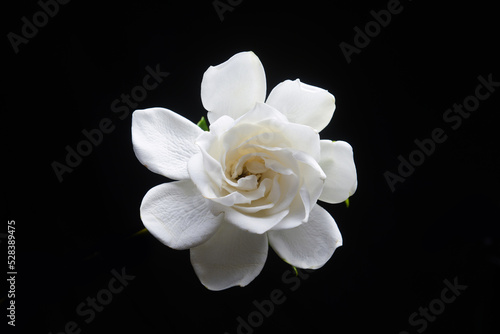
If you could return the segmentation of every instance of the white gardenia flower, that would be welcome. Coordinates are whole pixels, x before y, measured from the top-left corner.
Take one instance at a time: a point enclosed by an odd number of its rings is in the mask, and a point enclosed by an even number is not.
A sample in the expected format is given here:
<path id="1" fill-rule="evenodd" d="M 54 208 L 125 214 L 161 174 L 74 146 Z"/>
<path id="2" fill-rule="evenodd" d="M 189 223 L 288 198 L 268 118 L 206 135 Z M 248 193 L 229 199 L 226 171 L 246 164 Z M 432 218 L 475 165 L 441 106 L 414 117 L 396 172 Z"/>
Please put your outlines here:
<path id="1" fill-rule="evenodd" d="M 212 66 L 205 72 L 201 85 L 201 98 L 211 124 L 208 132 L 171 110 L 160 108 L 137 110 L 133 113 L 132 130 L 133 147 L 138 160 L 152 171 L 177 181 L 161 184 L 148 191 L 141 204 L 141 217 L 145 226 L 157 239 L 173 249 L 190 249 L 191 262 L 199 279 L 210 290 L 221 290 L 237 285 L 246 286 L 259 274 L 265 264 L 269 244 L 283 260 L 296 267 L 316 269 L 322 267 L 342 243 L 341 235 L 333 217 L 316 202 L 339 203 L 344 201 L 356 191 L 357 178 L 351 145 L 343 141 L 320 140 L 318 132 L 329 124 L 335 109 L 335 98 L 327 91 L 301 82 L 287 80 L 277 85 L 265 101 L 266 87 L 265 73 L 259 58 L 252 52 L 240 52 L 218 66 Z"/>

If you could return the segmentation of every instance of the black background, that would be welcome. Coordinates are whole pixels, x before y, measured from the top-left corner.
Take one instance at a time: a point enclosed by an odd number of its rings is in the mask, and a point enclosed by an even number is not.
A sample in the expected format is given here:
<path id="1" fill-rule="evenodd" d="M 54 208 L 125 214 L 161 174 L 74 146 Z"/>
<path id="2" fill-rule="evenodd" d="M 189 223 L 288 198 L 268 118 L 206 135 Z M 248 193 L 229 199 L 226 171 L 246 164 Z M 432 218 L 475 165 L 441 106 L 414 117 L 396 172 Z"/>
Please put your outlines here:
<path id="1" fill-rule="evenodd" d="M 495 92 L 454 131 L 442 118 L 445 111 L 474 93 L 480 75 L 500 81 L 498 42 L 498 14 L 492 2 L 462 2 L 402 1 L 403 10 L 348 63 L 339 47 L 340 42 L 353 43 L 355 25 L 362 29 L 372 18 L 369 11 L 386 9 L 388 1 L 344 2 L 244 1 L 219 19 L 211 1 L 116 1 L 112 2 L 74 1 L 60 7 L 58 13 L 15 54 L 6 34 L 21 33 L 23 15 L 30 19 L 40 8 L 35 0 L 2 5 L 4 69 L 2 135 L 7 150 L 2 163 L 7 212 L 0 233 L 7 233 L 6 220 L 16 220 L 16 330 L 25 333 L 60 333 L 68 322 L 75 321 L 82 333 L 238 333 L 238 318 L 247 319 L 256 309 L 253 301 L 267 300 L 272 290 L 280 289 L 286 299 L 252 331 L 256 333 L 398 333 L 422 328 L 409 325 L 408 317 L 440 296 L 447 279 L 469 287 L 425 328 L 425 333 L 498 333 L 498 306 L 500 274 L 498 119 L 500 92 Z M 148 234 L 129 238 L 143 227 L 138 212 L 143 195 L 152 187 L 168 180 L 145 169 L 134 156 L 130 134 L 131 116 L 121 120 L 110 109 L 111 102 L 142 82 L 146 66 L 159 67 L 170 74 L 137 108 L 160 106 L 172 109 L 196 123 L 205 113 L 200 100 L 200 81 L 205 70 L 224 61 L 237 52 L 251 50 L 259 56 L 266 71 L 268 92 L 284 79 L 295 79 L 330 90 L 337 98 L 337 109 L 330 125 L 321 133 L 322 138 L 348 141 L 354 149 L 359 185 L 350 206 L 321 204 L 335 217 L 345 241 L 324 268 L 292 281 L 291 268 L 271 251 L 263 271 L 250 285 L 213 293 L 200 284 L 189 262 L 189 252 L 169 249 Z M 407 158 L 416 147 L 413 140 L 428 138 L 434 128 L 443 128 L 448 138 L 392 193 L 383 175 L 387 170 L 397 174 L 399 154 Z M 110 118 L 115 128 L 60 184 L 51 166 L 54 161 L 64 163 L 67 145 L 74 147 L 83 139 L 82 130 L 96 129 L 103 118 Z M 114 268 L 136 277 L 89 323 L 75 311 L 78 305 L 108 286 Z M 5 316 L 8 299 L 1 302 L 3 327 L 7 321 Z M 2 239 L 2 251 L 6 255 L 6 240 Z"/>

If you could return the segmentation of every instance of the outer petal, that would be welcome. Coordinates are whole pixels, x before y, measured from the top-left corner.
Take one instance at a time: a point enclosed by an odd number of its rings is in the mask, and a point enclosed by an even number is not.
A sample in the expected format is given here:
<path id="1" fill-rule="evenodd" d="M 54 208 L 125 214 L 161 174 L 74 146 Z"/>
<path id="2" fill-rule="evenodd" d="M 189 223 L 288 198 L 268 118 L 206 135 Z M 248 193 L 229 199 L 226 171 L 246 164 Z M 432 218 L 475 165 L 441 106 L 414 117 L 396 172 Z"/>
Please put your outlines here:
<path id="1" fill-rule="evenodd" d="M 216 231 L 223 219 L 223 215 L 214 216 L 209 209 L 207 200 L 203 198 L 190 179 L 162 184 L 157 186 L 148 191 L 143 200 L 140 208 L 141 218 L 147 230 L 163 243 L 172 248 L 177 249 L 187 249 L 196 246 L 210 238 Z"/>
<path id="2" fill-rule="evenodd" d="M 269 240 L 271 245 L 278 255 L 287 262 L 296 267 L 307 269 L 317 269 L 323 266 L 330 258 L 333 254 L 336 248 L 342 245 L 342 238 L 339 230 L 334 220 L 326 210 L 316 204 L 310 214 L 309 221 L 293 229 L 270 231 L 268 233 Z"/>
<path id="3" fill-rule="evenodd" d="M 149 169 L 154 172 L 176 180 L 185 179 L 189 178 L 187 163 L 190 158 L 200 150 L 195 143 L 196 138 L 203 132 L 196 124 L 170 110 L 162 108 L 150 108 L 148 109 L 137 110 L 133 113 L 132 124 L 132 140 L 135 153 L 139 161 Z"/>
<path id="4" fill-rule="evenodd" d="M 268 248 L 268 239 L 266 234 L 251 234 L 238 228 L 231 224 L 227 223 L 223 223 L 217 231 L 215 235 L 206 242 L 199 246 L 192 248 L 190 254 L 193 267 L 201 282 L 210 290 L 222 290 L 236 285 L 245 286 L 251 282 L 261 271 L 267 258 Z"/>
<path id="5" fill-rule="evenodd" d="M 266 103 L 277 109 L 285 115 L 290 122 L 302 124 L 310 126 L 319 132 L 328 125 L 333 115 L 335 108 L 335 97 L 326 90 L 300 82 L 297 78 L 295 81 L 287 80 L 279 84 L 272 90 L 267 99 Z"/>
<path id="6" fill-rule="evenodd" d="M 331 203 L 339 203 L 344 201 L 356 191 L 357 185 L 357 176 L 352 147 L 346 142 L 340 141 L 321 140 L 321 157 L 319 163 L 327 177 L 319 200 Z"/>
<path id="7" fill-rule="evenodd" d="M 204 74 L 201 85 L 201 97 L 203 105 L 208 112 L 208 118 L 211 124 L 221 116 L 226 115 L 234 119 L 238 118 L 253 108 L 256 102 L 264 102 L 266 91 L 266 81 L 264 69 L 259 59 L 252 51 L 237 53 L 225 62 L 219 65 L 209 67 Z"/>

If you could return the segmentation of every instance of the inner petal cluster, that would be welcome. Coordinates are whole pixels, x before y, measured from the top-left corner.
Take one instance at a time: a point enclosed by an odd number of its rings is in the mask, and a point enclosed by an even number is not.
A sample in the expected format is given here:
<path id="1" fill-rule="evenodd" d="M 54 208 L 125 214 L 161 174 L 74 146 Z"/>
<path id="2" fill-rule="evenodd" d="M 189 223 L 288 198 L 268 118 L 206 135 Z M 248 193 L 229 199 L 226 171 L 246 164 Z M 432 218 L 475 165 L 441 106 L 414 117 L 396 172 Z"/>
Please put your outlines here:
<path id="1" fill-rule="evenodd" d="M 313 157 L 309 155 L 302 141 L 304 137 L 309 149 L 314 155 L 319 149 L 319 136 L 311 127 L 287 123 L 287 119 L 269 106 L 264 115 L 252 115 L 262 113 L 262 110 L 255 110 L 235 121 L 227 118 L 221 118 L 214 123 L 210 132 L 203 133 L 196 141 L 200 148 L 200 156 L 192 159 L 189 164 L 192 179 L 204 196 L 212 200 L 218 211 L 231 211 L 233 215 L 243 215 L 257 218 L 276 217 L 276 224 L 283 218 L 292 214 L 296 225 L 306 221 L 312 207 L 321 192 L 325 177 L 323 172 Z M 200 163 L 203 167 L 195 167 L 195 163 Z M 302 138 L 296 137 L 299 132 Z M 252 117 L 258 120 L 253 121 Z"/>

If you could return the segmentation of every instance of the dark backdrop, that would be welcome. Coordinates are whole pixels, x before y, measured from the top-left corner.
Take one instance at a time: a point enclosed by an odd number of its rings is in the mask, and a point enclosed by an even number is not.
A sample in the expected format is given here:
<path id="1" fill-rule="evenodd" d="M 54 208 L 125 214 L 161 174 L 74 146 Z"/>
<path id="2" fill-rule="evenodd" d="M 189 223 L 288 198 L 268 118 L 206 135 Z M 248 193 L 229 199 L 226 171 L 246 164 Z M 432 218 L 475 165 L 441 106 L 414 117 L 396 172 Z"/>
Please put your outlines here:
<path id="1" fill-rule="evenodd" d="M 8 37 L 14 33 L 22 37 L 23 17 L 32 22 L 42 6 L 34 0 L 3 4 L 4 85 L 2 133 L 7 151 L 2 162 L 7 214 L 2 224 L 2 253 L 7 254 L 7 220 L 16 221 L 16 329 L 24 333 L 270 333 L 401 333 L 497 333 L 500 276 L 498 118 L 500 92 L 493 92 L 466 117 L 447 122 L 442 117 L 454 104 L 473 103 L 479 76 L 499 82 L 498 16 L 492 2 L 478 1 L 441 3 L 403 0 L 384 28 L 369 24 L 373 36 L 346 59 L 339 45 L 343 42 L 355 46 L 355 26 L 363 31 L 375 13 L 395 4 L 391 1 L 351 2 L 230 1 L 232 10 L 218 15 L 213 1 L 75 1 L 50 7 L 53 17 L 36 16 L 40 26 L 36 35 L 19 44 L 17 54 Z M 131 146 L 131 117 L 124 111 L 114 114 L 111 103 L 141 84 L 149 66 L 170 73 L 136 108 L 167 107 L 196 122 L 205 114 L 200 98 L 200 81 L 205 70 L 246 49 L 257 53 L 266 70 L 268 91 L 284 79 L 295 79 L 330 90 L 337 98 L 337 111 L 321 137 L 348 141 L 354 148 L 359 186 L 347 209 L 344 204 L 324 205 L 337 221 L 345 242 L 322 269 L 295 277 L 290 268 L 271 251 L 262 273 L 248 286 L 213 293 L 200 284 L 189 262 L 189 252 L 169 249 L 148 234 L 130 237 L 143 228 L 139 215 L 140 200 L 150 188 L 168 180 L 147 170 L 136 159 Z M 113 130 L 59 182 L 51 164 L 65 161 L 68 146 L 74 149 L 86 137 L 81 131 L 98 128 L 101 121 L 108 118 Z M 397 174 L 401 159 L 418 158 L 416 140 L 427 141 L 436 127 L 442 129 L 447 138 L 392 190 L 383 173 Z M 106 292 L 115 274 L 127 274 L 127 285 L 117 294 Z M 108 304 L 90 311 L 89 300 L 98 296 Z M 9 303 L 7 285 L 2 289 L 2 314 Z M 268 301 L 272 292 L 282 295 L 279 305 Z M 460 285 L 455 293 L 446 290 L 448 285 Z M 3 313 L 2 326 L 12 329 Z"/>

